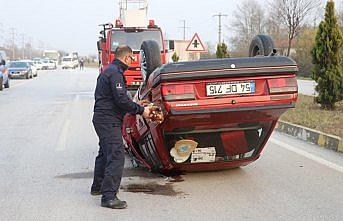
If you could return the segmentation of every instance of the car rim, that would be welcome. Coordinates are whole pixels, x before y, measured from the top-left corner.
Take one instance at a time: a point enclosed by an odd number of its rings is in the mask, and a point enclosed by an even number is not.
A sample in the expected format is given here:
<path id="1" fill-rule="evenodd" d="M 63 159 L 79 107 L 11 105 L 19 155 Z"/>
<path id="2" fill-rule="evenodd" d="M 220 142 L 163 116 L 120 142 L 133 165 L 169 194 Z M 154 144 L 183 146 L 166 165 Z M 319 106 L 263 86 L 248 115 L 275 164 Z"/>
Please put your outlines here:
<path id="1" fill-rule="evenodd" d="M 141 75 L 142 73 L 143 83 L 146 79 L 147 73 L 147 65 L 146 58 L 145 54 L 143 50 L 140 51 L 141 65 Z"/>

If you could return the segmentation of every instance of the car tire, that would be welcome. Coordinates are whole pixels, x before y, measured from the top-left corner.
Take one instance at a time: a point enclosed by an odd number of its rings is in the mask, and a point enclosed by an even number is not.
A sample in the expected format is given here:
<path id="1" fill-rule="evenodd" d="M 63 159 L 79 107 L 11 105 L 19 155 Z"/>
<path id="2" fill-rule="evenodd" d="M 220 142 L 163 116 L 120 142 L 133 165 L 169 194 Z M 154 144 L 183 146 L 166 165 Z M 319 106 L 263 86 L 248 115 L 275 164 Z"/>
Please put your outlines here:
<path id="1" fill-rule="evenodd" d="M 141 46 L 140 54 L 141 66 L 141 75 L 142 73 L 143 82 L 145 82 L 148 80 L 150 75 L 154 70 L 162 65 L 161 54 L 161 50 L 157 42 L 152 40 L 147 40 L 149 41 L 144 41 Z"/>
<path id="2" fill-rule="evenodd" d="M 3 89 L 3 78 L 1 76 L 0 81 L 0 91 L 4 90 Z"/>
<path id="3" fill-rule="evenodd" d="M 25 79 L 29 79 L 30 78 L 29 73 L 26 73 L 25 75 Z"/>
<path id="4" fill-rule="evenodd" d="M 267 56 L 273 53 L 274 49 L 274 43 L 271 37 L 267 35 L 256 35 L 251 42 L 249 49 L 249 57 L 262 56 Z"/>
<path id="5" fill-rule="evenodd" d="M 9 88 L 10 86 L 9 79 L 7 79 L 7 81 L 4 85 L 5 88 Z"/>

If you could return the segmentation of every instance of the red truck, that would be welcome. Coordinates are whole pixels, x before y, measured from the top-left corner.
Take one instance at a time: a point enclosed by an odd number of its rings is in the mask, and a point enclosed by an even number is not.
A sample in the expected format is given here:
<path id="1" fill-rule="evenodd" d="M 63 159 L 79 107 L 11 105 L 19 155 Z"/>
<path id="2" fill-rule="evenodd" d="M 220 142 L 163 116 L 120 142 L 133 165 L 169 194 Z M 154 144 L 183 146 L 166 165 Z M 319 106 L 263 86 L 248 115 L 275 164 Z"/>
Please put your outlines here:
<path id="1" fill-rule="evenodd" d="M 127 84 L 127 88 L 131 90 L 136 89 L 140 86 L 142 82 L 141 67 L 141 55 L 140 57 L 142 43 L 147 40 L 153 40 L 158 43 L 160 49 L 161 58 L 161 62 L 164 63 L 166 62 L 166 52 L 163 35 L 161 28 L 158 27 L 153 20 L 150 20 L 147 27 L 125 27 L 122 22 L 119 18 L 115 23 L 115 25 L 109 24 L 105 24 L 101 25 L 104 29 L 100 32 L 101 36 L 98 42 L 98 48 L 100 64 L 100 72 L 106 68 L 114 59 L 114 52 L 119 45 L 127 45 L 132 48 L 135 60 L 134 60 L 129 68 L 125 73 L 125 76 Z"/>

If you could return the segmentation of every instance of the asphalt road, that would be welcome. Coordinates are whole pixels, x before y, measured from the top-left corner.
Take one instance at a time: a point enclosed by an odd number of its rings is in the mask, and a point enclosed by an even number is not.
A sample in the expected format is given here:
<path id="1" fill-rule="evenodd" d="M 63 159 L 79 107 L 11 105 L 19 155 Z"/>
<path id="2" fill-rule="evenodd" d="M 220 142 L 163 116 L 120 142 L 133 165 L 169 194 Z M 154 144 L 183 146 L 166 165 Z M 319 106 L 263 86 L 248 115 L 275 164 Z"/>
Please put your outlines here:
<path id="1" fill-rule="evenodd" d="M 93 93 L 97 71 L 91 68 L 84 71 L 60 70 L 41 73 L 37 79 L 12 81 L 12 87 L 0 93 L 0 141 L 0 221 L 15 220 L 35 221 L 58 220 L 108 220 L 112 221 L 139 220 L 258 220 L 310 220 L 343 220 L 343 155 L 317 147 L 277 133 L 273 135 L 261 157 L 257 162 L 243 168 L 218 172 L 186 174 L 177 179 L 151 174 L 141 169 L 133 169 L 127 159 L 120 197 L 128 201 L 129 209 L 117 211 L 100 207 L 100 197 L 94 197 L 89 194 L 94 161 L 97 150 L 97 138 L 91 124 Z"/>

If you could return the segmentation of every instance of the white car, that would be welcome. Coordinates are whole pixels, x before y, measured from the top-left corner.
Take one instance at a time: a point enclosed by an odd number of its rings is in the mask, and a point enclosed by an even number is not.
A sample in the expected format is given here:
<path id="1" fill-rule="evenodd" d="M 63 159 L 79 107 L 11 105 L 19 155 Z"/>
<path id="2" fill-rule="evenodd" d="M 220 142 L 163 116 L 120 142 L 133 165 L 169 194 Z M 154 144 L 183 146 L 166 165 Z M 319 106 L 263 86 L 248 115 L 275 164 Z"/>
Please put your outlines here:
<path id="1" fill-rule="evenodd" d="M 44 65 L 47 65 L 48 69 L 51 70 L 57 69 L 57 67 L 55 61 L 48 59 L 43 59 L 42 61 Z"/>
<path id="2" fill-rule="evenodd" d="M 78 67 L 78 59 L 73 57 L 69 57 L 69 56 L 67 57 L 63 57 L 62 60 L 62 69 L 67 69 L 71 68 L 74 69 Z"/>
<path id="3" fill-rule="evenodd" d="M 22 60 L 23 62 L 27 62 L 31 67 L 32 72 L 33 76 L 33 77 L 37 77 L 38 75 L 38 69 L 34 61 L 30 60 Z"/>
<path id="4" fill-rule="evenodd" d="M 35 60 L 34 63 L 38 70 L 42 70 L 44 66 L 43 67 L 43 63 L 39 60 Z"/>

